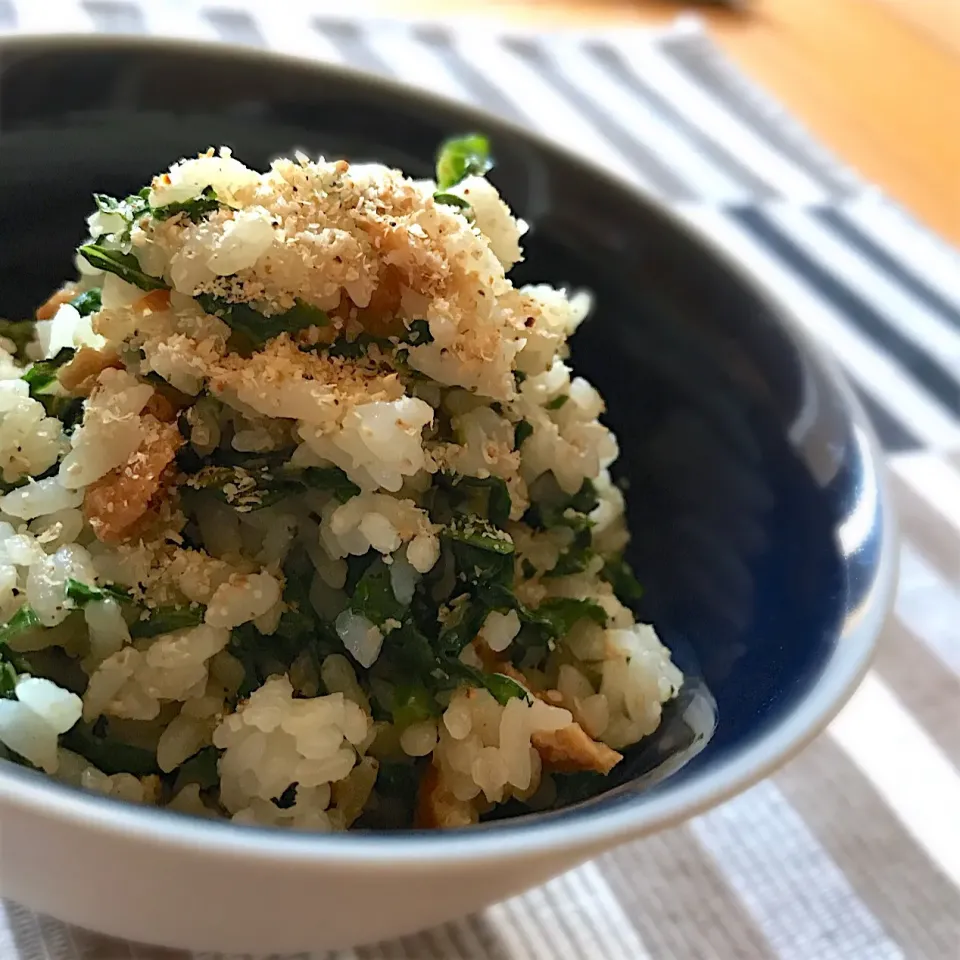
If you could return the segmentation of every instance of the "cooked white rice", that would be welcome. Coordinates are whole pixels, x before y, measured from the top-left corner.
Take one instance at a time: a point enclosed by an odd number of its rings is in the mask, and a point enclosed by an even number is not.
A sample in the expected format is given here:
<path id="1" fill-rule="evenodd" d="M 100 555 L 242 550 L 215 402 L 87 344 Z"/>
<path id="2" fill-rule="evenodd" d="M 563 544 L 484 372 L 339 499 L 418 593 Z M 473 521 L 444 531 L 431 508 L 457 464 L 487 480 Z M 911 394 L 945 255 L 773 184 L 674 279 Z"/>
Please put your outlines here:
<path id="1" fill-rule="evenodd" d="M 447 143 L 439 159 L 439 183 L 413 181 L 386 167 L 282 158 L 261 175 L 221 150 L 178 162 L 126 201 L 99 197 L 75 280 L 38 309 L 36 321 L 4 322 L 0 366 L 0 693 L 0 739 L 10 759 L 109 796 L 243 822 L 332 831 L 351 827 L 462 826 L 503 810 L 550 807 L 569 773 L 594 773 L 598 791 L 627 748 L 654 732 L 683 679 L 651 626 L 636 623 L 629 607 L 622 495 L 607 474 L 618 447 L 602 422 L 603 400 L 566 362 L 566 341 L 587 313 L 588 299 L 544 286 L 515 288 L 505 273 L 519 260 L 524 229 L 487 179 L 482 138 Z"/>

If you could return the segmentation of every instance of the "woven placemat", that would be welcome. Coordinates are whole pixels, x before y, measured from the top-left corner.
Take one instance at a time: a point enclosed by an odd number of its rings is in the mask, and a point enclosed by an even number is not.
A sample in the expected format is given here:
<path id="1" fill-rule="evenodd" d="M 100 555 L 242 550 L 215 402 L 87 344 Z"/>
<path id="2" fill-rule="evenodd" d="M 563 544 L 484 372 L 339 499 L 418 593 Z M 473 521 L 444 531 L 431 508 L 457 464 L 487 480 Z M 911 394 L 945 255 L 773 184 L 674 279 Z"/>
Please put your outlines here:
<path id="1" fill-rule="evenodd" d="M 810 334 L 834 352 L 866 405 L 888 454 L 904 535 L 899 596 L 874 668 L 855 697 L 825 735 L 780 773 L 729 803 L 675 830 L 618 849 L 526 894 L 470 918 L 400 941 L 338 953 L 337 960 L 401 958 L 458 960 L 687 960 L 754 960 L 958 960 L 960 948 L 960 256 L 818 145 L 781 107 L 734 68 L 693 19 L 662 32 L 501 32 L 479 22 L 464 26 L 343 18 L 330 3 L 287 2 L 282 17 L 269 17 L 257 2 L 206 4 L 184 0 L 0 0 L 0 30 L 175 34 L 273 48 L 367 69 L 472 102 L 571 144 L 590 143 L 592 156 L 623 177 L 659 194 L 789 299 Z M 0 914 L 0 957 L 18 960 L 185 960 L 190 956 L 96 937 L 7 902 Z"/>

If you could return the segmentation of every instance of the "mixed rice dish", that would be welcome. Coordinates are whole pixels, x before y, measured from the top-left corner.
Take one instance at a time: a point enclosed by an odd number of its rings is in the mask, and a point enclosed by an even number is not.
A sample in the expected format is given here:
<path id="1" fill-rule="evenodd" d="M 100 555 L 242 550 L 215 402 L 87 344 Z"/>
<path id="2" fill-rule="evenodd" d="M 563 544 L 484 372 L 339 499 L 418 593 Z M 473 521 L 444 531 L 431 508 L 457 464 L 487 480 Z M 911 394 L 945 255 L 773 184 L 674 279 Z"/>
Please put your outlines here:
<path id="1" fill-rule="evenodd" d="M 683 678 L 651 626 L 636 622 L 629 606 L 639 588 L 622 556 L 627 541 L 622 494 L 607 472 L 618 451 L 596 390 L 567 366 L 567 340 L 587 314 L 588 298 L 545 286 L 515 287 L 508 278 L 525 232 L 486 177 L 490 164 L 485 138 L 469 135 L 441 146 L 436 181 L 415 181 L 383 166 L 280 158 L 263 174 L 245 167 L 224 148 L 181 161 L 125 200 L 98 195 L 76 263 L 79 274 L 27 319 L 0 324 L 0 740 L 5 758 L 108 796 L 236 822 L 320 830 L 458 826 L 562 804 L 566 779 L 589 776 L 598 792 L 626 749 L 654 732 Z"/>

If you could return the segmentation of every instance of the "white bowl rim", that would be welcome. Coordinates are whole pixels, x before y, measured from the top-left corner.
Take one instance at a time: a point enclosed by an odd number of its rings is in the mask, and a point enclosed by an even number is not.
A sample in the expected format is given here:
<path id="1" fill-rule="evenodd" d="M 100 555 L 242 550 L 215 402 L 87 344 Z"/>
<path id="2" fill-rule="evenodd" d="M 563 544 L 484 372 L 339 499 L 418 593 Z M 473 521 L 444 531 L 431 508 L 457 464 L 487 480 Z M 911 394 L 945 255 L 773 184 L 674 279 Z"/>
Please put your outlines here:
<path id="1" fill-rule="evenodd" d="M 619 178 L 553 141 L 478 108 L 361 71 L 300 56 L 232 44 L 152 36 L 49 33 L 0 37 L 0 67 L 4 54 L 70 48 L 139 49 L 256 60 L 342 78 L 359 86 L 374 87 L 459 113 L 482 129 L 482 123 L 498 127 L 551 152 L 652 206 L 680 232 L 693 236 L 714 260 L 756 296 L 828 374 L 843 401 L 862 455 L 863 470 L 877 479 L 877 514 L 882 521 L 880 552 L 871 589 L 855 613 L 848 618 L 829 657 L 805 698 L 734 755 L 666 792 L 640 795 L 609 810 L 587 808 L 562 818 L 507 820 L 484 827 L 450 831 L 405 831 L 323 834 L 232 824 L 119 801 L 73 788 L 0 762 L 0 808 L 17 808 L 140 845 L 202 853 L 223 859 L 279 863 L 293 867 L 336 866 L 404 871 L 441 865 L 518 860 L 556 852 L 593 851 L 674 826 L 717 805 L 754 785 L 791 759 L 825 728 L 856 689 L 869 667 L 878 635 L 893 600 L 897 563 L 896 522 L 879 447 L 868 418 L 834 361 L 811 342 L 788 304 L 712 239 L 702 234 L 648 192 Z"/>

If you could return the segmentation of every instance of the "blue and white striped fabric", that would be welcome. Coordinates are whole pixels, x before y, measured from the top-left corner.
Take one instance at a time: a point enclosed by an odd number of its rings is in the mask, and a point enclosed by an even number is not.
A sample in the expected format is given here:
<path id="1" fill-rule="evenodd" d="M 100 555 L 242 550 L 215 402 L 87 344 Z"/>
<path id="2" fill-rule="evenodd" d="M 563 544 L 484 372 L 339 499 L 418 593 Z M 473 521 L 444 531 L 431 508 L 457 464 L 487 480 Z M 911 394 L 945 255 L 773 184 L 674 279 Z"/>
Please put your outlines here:
<path id="1" fill-rule="evenodd" d="M 362 19 L 362 0 L 345 16 L 343 2 L 228 0 L 0 0 L 0 31 L 154 33 L 247 44 L 352 65 L 460 98 L 571 144 L 589 145 L 590 154 L 623 178 L 662 197 L 784 298 L 808 333 L 836 355 L 863 400 L 887 449 L 905 536 L 895 614 L 868 680 L 827 733 L 785 770 L 742 796 L 681 828 L 617 850 L 539 888 L 475 916 L 402 941 L 341 952 L 336 960 L 415 958 L 462 960 L 707 960 L 958 960 L 960 952 L 960 255 L 828 153 L 722 55 L 693 20 L 664 31 L 537 33 L 495 30 L 484 22 L 449 24 Z M 187 960 L 187 955 L 105 940 L 8 903 L 0 914 L 0 957 L 21 960 Z"/>

